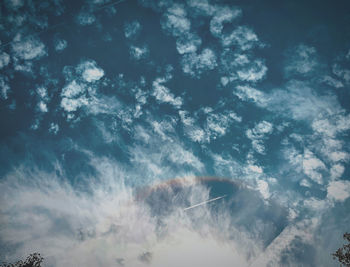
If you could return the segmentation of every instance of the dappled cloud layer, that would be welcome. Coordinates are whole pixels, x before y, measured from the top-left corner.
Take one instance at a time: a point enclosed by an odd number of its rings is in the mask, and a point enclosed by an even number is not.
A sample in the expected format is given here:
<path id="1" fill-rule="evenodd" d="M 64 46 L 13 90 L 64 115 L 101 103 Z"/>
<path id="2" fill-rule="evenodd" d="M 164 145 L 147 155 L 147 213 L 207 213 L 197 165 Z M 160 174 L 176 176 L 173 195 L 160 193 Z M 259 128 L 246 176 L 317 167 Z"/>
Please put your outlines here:
<path id="1" fill-rule="evenodd" d="M 349 133 L 350 129 L 350 48 L 349 23 L 350 5 L 345 1 L 307 1 L 297 4 L 293 1 L 266 1 L 248 0 L 226 1 L 192 0 L 180 1 L 126 0 L 122 1 L 94 0 L 64 1 L 3 0 L 0 5 L 0 120 L 0 259 L 11 263 L 36 251 L 41 253 L 48 266 L 337 266 L 330 255 L 341 245 L 343 232 L 349 231 L 350 219 Z"/>

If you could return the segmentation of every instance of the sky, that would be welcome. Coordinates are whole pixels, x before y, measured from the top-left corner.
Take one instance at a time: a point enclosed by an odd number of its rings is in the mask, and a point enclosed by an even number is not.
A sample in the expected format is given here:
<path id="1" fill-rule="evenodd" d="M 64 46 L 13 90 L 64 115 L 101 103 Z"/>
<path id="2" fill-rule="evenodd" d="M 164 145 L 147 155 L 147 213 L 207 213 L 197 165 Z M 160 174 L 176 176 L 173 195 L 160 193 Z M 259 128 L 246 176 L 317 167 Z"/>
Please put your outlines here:
<path id="1" fill-rule="evenodd" d="M 42 0 L 3 0 L 0 6 L 0 261 L 13 262 L 37 251 L 44 257 L 44 266 L 153 266 L 157 267 L 172 266 L 338 266 L 330 254 L 343 245 L 342 234 L 350 229 L 350 139 L 350 3 L 345 0 L 334 1 L 256 0 L 124 0 L 120 1 L 100 0 Z"/>

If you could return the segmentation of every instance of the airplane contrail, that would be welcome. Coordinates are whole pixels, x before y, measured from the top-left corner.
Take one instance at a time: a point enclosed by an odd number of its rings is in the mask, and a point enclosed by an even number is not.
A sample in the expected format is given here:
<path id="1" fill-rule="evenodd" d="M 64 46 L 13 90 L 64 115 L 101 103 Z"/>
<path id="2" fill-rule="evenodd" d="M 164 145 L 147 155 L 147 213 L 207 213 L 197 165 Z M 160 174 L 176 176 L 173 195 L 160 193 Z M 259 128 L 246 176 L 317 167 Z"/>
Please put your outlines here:
<path id="1" fill-rule="evenodd" d="M 184 209 L 184 211 L 200 206 L 205 204 L 211 202 L 221 199 L 227 196 L 228 195 L 224 195 L 219 197 L 218 197 L 204 201 L 200 203 L 193 205 Z"/>

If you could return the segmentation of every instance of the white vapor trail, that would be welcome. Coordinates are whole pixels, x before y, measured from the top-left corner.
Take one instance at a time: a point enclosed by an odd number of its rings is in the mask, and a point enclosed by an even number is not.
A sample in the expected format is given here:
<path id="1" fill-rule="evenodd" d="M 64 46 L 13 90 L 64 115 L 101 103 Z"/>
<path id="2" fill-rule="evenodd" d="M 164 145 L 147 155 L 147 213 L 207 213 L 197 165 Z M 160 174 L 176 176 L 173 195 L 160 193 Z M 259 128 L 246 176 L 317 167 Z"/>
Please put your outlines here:
<path id="1" fill-rule="evenodd" d="M 226 195 L 222 195 L 224 196 L 220 196 L 212 199 L 207 200 L 197 204 L 191 206 L 184 209 L 184 211 L 200 206 L 210 202 L 212 202 L 223 198 L 227 196 Z"/>

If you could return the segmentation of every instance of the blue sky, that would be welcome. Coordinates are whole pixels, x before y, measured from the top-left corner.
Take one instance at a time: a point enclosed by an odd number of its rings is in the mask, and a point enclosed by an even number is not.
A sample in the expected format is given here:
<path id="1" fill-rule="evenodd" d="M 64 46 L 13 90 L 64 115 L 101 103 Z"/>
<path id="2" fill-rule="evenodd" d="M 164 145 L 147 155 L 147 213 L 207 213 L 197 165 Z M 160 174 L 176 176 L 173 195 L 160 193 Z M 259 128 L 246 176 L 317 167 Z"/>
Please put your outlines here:
<path id="1" fill-rule="evenodd" d="M 238 266 L 337 266 L 330 254 L 342 245 L 342 232 L 349 231 L 350 219 L 349 137 L 350 123 L 350 5 L 345 1 L 229 1 L 188 0 L 184 1 L 124 0 L 46 1 L 6 0 L 0 4 L 0 119 L 1 123 L 0 160 L 0 258 L 11 262 L 35 251 L 41 252 L 48 266 L 214 266 L 230 266 L 234 263 Z M 225 195 L 222 199 L 189 210 L 185 208 Z"/>

